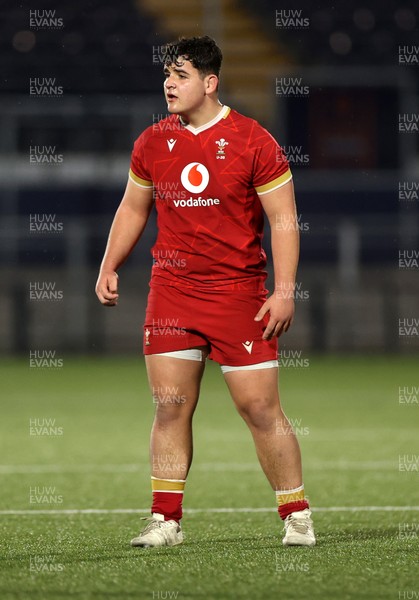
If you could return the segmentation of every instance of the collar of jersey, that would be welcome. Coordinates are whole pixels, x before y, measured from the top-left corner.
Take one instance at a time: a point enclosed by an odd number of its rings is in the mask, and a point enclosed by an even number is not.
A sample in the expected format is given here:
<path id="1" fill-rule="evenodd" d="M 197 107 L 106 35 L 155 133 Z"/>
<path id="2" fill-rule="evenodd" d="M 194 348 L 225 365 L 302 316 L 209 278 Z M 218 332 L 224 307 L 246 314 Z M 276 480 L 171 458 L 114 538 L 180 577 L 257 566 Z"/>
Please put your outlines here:
<path id="1" fill-rule="evenodd" d="M 179 117 L 180 122 L 181 122 L 185 129 L 196 135 L 210 128 L 220 121 L 221 119 L 226 118 L 230 111 L 230 107 L 225 105 L 217 115 L 212 120 L 205 124 L 197 128 L 195 128 L 190 125 L 184 125 Z"/>

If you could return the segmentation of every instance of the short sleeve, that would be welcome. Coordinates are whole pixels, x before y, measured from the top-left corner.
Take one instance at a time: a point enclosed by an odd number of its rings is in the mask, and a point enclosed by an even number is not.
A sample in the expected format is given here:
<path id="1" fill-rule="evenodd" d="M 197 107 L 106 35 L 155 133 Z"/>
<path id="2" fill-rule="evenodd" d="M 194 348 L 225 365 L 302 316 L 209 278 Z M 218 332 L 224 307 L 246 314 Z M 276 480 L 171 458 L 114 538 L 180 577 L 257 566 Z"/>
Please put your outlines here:
<path id="1" fill-rule="evenodd" d="M 258 125 L 254 132 L 255 136 L 254 144 L 255 148 L 255 154 L 253 166 L 253 185 L 258 195 L 262 195 L 270 192 L 284 185 L 292 179 L 292 175 L 289 166 L 289 164 L 281 147 L 267 130 Z"/>
<path id="2" fill-rule="evenodd" d="M 149 189 L 153 187 L 153 183 L 152 178 L 147 168 L 144 148 L 145 144 L 146 132 L 143 132 L 135 142 L 131 156 L 131 162 L 129 172 L 129 178 L 138 186 L 145 189 Z"/>

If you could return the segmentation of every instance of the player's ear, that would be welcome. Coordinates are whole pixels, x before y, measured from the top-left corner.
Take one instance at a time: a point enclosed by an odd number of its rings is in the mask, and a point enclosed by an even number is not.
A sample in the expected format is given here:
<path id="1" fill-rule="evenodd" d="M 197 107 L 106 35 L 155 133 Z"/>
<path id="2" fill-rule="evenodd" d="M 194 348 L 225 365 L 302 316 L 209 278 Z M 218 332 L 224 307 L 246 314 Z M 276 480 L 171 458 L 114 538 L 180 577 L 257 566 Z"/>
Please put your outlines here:
<path id="1" fill-rule="evenodd" d="M 217 91 L 218 83 L 218 77 L 214 74 L 210 74 L 205 78 L 206 90 L 206 94 L 210 94 L 215 92 Z"/>

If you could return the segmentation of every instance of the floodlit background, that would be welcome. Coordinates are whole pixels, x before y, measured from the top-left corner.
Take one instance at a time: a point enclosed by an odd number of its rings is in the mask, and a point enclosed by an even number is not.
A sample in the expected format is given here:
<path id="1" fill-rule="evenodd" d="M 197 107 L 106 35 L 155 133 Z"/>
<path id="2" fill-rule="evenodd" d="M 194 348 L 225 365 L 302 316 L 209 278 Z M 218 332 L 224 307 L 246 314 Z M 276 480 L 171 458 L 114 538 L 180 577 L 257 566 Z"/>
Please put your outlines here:
<path id="1" fill-rule="evenodd" d="M 89 0 L 22 2 L 3 0 L 0 5 L 0 464 L 1 598 L 99 598 L 256 600 L 393 599 L 419 598 L 417 567 L 418 543 L 419 277 L 419 174 L 418 147 L 419 7 L 415 0 L 348 0 L 344 2 L 249 0 Z M 211 34 L 221 45 L 225 58 L 221 79 L 221 101 L 264 123 L 283 146 L 294 173 L 302 247 L 297 283 L 297 314 L 292 328 L 281 340 L 280 386 L 282 402 L 302 449 L 305 487 L 313 512 L 318 543 L 314 549 L 283 548 L 274 495 L 260 468 L 248 429 L 234 409 L 218 366 L 208 361 L 194 422 L 194 460 L 184 495 L 186 544 L 140 553 L 128 544 L 142 526 L 138 516 L 149 514 L 150 492 L 148 445 L 154 409 L 141 352 L 143 320 L 156 230 L 154 213 L 138 247 L 120 271 L 120 301 L 117 308 L 102 308 L 93 292 L 111 221 L 125 189 L 132 145 L 141 131 L 167 114 L 162 92 L 162 44 L 181 35 Z M 178 457 L 165 455 L 168 474 Z"/>
<path id="2" fill-rule="evenodd" d="M 167 114 L 162 95 L 162 43 L 182 35 L 212 34 L 224 51 L 220 100 L 263 123 L 286 150 L 294 174 L 303 249 L 297 283 L 297 318 L 291 331 L 283 338 L 284 356 L 302 357 L 309 352 L 410 352 L 419 350 L 418 208 L 419 204 L 417 87 L 419 71 L 418 11 L 414 1 L 379 3 L 354 0 L 338 6 L 308 0 L 285 4 L 271 0 L 248 1 L 232 0 L 139 0 L 20 3 L 5 0 L 1 6 L 0 191 L 0 276 L 0 351 L 5 354 L 53 351 L 61 358 L 73 353 L 138 353 L 152 257 L 150 251 L 156 232 L 153 216 L 138 248 L 120 272 L 121 297 L 118 309 L 105 309 L 96 301 L 94 286 L 110 223 L 124 190 L 133 142 L 142 130 Z"/>

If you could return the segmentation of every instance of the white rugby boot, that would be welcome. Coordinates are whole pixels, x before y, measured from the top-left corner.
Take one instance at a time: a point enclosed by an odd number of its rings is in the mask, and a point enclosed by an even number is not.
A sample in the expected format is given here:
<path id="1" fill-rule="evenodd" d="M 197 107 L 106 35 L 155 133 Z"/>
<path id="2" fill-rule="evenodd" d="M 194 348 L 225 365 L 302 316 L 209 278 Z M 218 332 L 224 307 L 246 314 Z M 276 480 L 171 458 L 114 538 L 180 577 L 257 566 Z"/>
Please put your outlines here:
<path id="1" fill-rule="evenodd" d="M 164 515 L 157 513 L 153 513 L 152 517 L 142 517 L 141 520 L 148 520 L 149 522 L 144 529 L 139 535 L 131 540 L 131 545 L 135 547 L 144 547 L 142 548 L 155 547 L 172 546 L 180 544 L 183 542 L 183 534 L 180 524 L 173 520 L 164 521 Z"/>
<path id="2" fill-rule="evenodd" d="M 287 516 L 284 522 L 284 527 L 285 535 L 282 541 L 284 546 L 313 546 L 316 544 L 316 540 L 313 528 L 313 523 L 311 517 L 311 511 L 307 508 L 303 510 L 294 512 Z"/>

